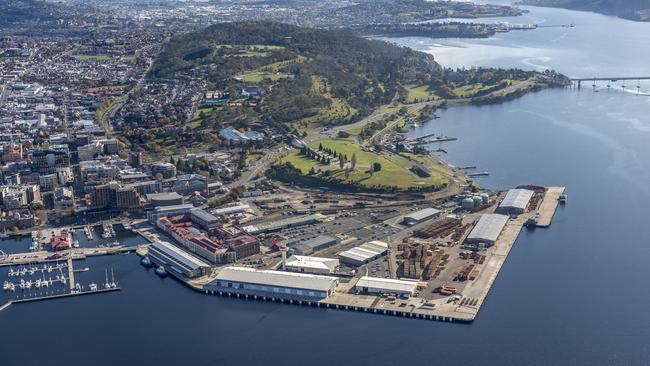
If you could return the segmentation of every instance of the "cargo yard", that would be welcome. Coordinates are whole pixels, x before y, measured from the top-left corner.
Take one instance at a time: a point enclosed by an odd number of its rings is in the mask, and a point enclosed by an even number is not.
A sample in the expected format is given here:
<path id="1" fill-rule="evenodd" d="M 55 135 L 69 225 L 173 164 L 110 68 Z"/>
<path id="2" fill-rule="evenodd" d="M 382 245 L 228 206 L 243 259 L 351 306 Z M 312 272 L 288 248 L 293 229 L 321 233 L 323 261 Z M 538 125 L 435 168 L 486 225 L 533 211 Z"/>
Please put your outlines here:
<path id="1" fill-rule="evenodd" d="M 251 227 L 251 231 L 272 226 L 275 230 L 258 237 L 268 250 L 248 259 L 244 263 L 215 268 L 207 275 L 185 280 L 191 287 L 208 294 L 287 303 L 450 322 L 470 322 L 476 317 L 522 228 L 547 227 L 559 203 L 567 202 L 563 187 L 524 186 L 510 191 L 458 196 L 434 207 L 396 206 L 382 217 L 376 208 L 345 211 L 336 215 L 302 216 L 304 220 L 282 219 Z"/>

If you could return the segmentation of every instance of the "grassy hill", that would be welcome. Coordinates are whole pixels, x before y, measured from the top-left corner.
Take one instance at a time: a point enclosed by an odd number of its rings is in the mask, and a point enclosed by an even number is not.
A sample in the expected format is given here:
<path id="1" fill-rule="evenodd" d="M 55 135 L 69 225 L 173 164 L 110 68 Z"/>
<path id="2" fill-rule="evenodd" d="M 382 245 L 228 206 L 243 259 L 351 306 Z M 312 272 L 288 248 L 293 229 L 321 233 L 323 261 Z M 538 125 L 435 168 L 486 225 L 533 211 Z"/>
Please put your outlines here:
<path id="1" fill-rule="evenodd" d="M 524 3 L 530 5 L 553 7 L 596 12 L 608 15 L 613 15 L 632 20 L 643 21 L 650 21 L 650 0 L 525 0 Z"/>
<path id="2" fill-rule="evenodd" d="M 257 109 L 261 119 L 271 123 L 304 125 L 315 123 L 322 125 L 348 123 L 367 115 L 380 105 L 389 103 L 404 84 L 428 82 L 439 78 L 443 70 L 430 55 L 379 41 L 369 40 L 340 32 L 296 27 L 291 25 L 269 22 L 238 22 L 213 25 L 205 29 L 174 38 L 166 46 L 150 72 L 150 78 L 178 78 L 182 76 L 205 77 L 215 89 L 226 90 L 236 95 L 243 85 L 255 83 L 271 91 L 265 96 L 263 105 Z"/>

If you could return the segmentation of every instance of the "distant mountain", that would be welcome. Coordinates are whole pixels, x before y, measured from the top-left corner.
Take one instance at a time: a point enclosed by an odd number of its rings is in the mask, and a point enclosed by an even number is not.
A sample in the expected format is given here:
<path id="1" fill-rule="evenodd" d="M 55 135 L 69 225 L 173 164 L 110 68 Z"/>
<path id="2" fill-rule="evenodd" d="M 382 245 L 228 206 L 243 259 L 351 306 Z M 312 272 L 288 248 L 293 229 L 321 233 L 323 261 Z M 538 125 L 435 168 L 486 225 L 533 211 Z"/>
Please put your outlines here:
<path id="1" fill-rule="evenodd" d="M 575 10 L 590 11 L 608 15 L 618 16 L 622 18 L 638 21 L 650 21 L 650 0 L 524 0 L 523 3 L 528 5 L 563 8 Z"/>

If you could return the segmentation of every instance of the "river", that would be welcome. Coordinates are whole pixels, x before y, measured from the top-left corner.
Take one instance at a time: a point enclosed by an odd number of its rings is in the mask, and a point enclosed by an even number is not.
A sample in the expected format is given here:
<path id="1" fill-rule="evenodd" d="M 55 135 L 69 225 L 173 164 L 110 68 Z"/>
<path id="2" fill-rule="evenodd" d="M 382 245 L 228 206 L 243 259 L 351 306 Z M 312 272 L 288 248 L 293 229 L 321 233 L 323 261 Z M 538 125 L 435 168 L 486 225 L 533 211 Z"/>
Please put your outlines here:
<path id="1" fill-rule="evenodd" d="M 503 189 L 524 183 L 566 185 L 569 196 L 568 205 L 559 209 L 550 228 L 522 232 L 476 320 L 470 324 L 452 324 L 198 295 L 171 278 L 161 279 L 141 267 L 134 255 L 97 258 L 86 261 L 100 282 L 104 276 L 104 268 L 114 268 L 123 292 L 14 306 L 0 313 L 0 352 L 3 365 L 51 365 L 74 364 L 103 365 L 407 365 L 411 364 L 488 365 L 640 365 L 650 363 L 650 315 L 647 310 L 650 298 L 646 280 L 650 277 L 650 227 L 647 223 L 650 189 L 649 98 L 617 89 L 595 93 L 589 87 L 581 90 L 559 89 L 541 91 L 504 104 L 478 107 L 468 106 L 439 111 L 439 118 L 411 132 L 412 136 L 434 132 L 460 138 L 445 145 L 447 162 L 458 165 L 476 165 L 492 174 L 476 181 L 490 188 Z M 531 13 L 515 22 L 544 21 L 548 24 L 575 23 L 576 28 L 549 28 L 514 32 L 483 40 L 436 40 L 411 38 L 396 41 L 434 54 L 444 66 L 457 67 L 476 65 L 531 68 L 553 68 L 570 76 L 649 74 L 650 25 L 593 14 L 531 7 Z"/>

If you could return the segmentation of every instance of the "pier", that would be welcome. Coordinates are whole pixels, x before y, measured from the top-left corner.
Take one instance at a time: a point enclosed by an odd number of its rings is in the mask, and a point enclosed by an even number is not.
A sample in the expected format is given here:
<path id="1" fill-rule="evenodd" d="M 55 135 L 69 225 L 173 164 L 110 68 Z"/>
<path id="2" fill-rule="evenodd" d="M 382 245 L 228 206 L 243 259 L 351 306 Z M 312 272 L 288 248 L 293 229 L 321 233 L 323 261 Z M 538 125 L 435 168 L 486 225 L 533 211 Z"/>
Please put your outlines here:
<path id="1" fill-rule="evenodd" d="M 543 200 L 538 210 L 539 215 L 536 220 L 537 221 L 536 226 L 544 228 L 545 227 L 549 227 L 556 210 L 559 203 L 560 196 L 565 192 L 565 187 L 548 187 Z"/>
<path id="2" fill-rule="evenodd" d="M 96 248 L 76 248 L 54 253 L 45 251 L 13 254 L 9 254 L 4 258 L 0 258 L 0 267 L 4 266 L 28 264 L 54 262 L 62 260 L 67 256 L 71 257 L 72 260 L 80 260 L 92 256 L 116 254 L 135 251 L 138 246 L 120 246 Z"/>
<path id="3" fill-rule="evenodd" d="M 0 312 L 6 309 L 12 305 L 17 304 L 57 299 L 96 294 L 106 293 L 118 291 L 122 289 L 119 287 L 115 287 L 113 288 L 99 289 L 92 291 L 72 292 L 68 293 L 51 295 L 34 297 L 28 298 L 11 300 L 1 306 L 0 307 Z"/>

